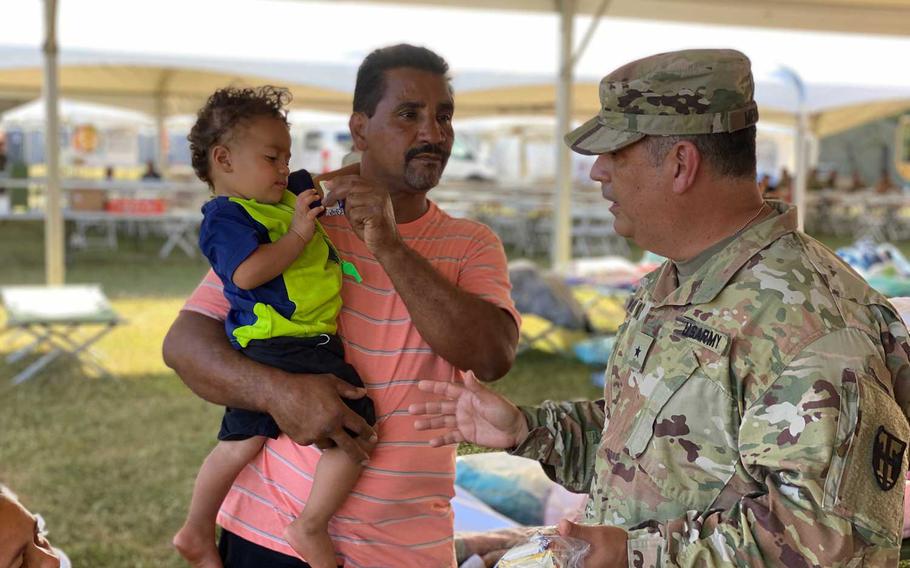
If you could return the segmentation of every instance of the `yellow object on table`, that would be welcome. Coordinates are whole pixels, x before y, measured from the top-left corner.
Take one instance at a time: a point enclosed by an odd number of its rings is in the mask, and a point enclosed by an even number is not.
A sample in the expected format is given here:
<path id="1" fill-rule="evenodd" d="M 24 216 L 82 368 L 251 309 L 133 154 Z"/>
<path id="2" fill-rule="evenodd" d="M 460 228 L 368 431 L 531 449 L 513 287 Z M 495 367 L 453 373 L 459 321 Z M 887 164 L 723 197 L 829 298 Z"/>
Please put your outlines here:
<path id="1" fill-rule="evenodd" d="M 620 295 L 606 294 L 593 286 L 582 285 L 572 287 L 572 295 L 584 310 L 589 322 L 596 332 L 606 334 L 615 334 L 626 317 L 625 306 L 626 296 Z"/>
<path id="2" fill-rule="evenodd" d="M 575 344 L 587 338 L 585 332 L 571 330 L 555 325 L 552 321 L 534 314 L 521 314 L 522 322 L 520 330 L 519 352 L 528 348 L 556 354 L 571 354 Z"/>

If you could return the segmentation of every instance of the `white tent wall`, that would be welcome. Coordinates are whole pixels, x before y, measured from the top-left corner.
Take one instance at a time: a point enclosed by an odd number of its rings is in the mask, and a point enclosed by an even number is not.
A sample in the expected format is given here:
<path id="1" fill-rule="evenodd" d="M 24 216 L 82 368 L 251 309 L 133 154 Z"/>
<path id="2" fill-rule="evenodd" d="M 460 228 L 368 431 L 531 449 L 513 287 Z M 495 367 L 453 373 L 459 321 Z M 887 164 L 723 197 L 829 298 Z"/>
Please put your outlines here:
<path id="1" fill-rule="evenodd" d="M 61 145 L 60 164 L 62 170 L 75 166 L 102 168 L 113 166 L 136 166 L 139 162 L 140 132 L 147 135 L 154 127 L 154 121 L 147 115 L 139 112 L 94 104 L 61 99 L 58 108 L 59 131 L 71 137 Z M 45 133 L 45 101 L 40 99 L 0 114 L 0 130 L 23 134 L 22 157 L 26 163 L 35 163 L 36 149 L 30 141 L 35 139 L 32 133 Z M 90 134 L 89 145 L 79 144 L 78 136 L 80 132 Z M 43 144 L 40 155 L 44 155 Z"/>

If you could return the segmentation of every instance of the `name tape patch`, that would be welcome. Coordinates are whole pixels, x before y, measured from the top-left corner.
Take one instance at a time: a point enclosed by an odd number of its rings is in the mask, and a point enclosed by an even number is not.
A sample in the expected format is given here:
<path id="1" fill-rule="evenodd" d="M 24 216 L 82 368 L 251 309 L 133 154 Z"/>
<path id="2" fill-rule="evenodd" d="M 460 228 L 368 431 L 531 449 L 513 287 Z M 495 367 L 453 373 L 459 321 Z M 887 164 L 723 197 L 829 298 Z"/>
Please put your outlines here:
<path id="1" fill-rule="evenodd" d="M 679 327 L 674 332 L 674 334 L 707 348 L 719 355 L 724 355 L 729 345 L 729 337 L 726 335 L 687 317 L 681 317 L 676 320 Z"/>

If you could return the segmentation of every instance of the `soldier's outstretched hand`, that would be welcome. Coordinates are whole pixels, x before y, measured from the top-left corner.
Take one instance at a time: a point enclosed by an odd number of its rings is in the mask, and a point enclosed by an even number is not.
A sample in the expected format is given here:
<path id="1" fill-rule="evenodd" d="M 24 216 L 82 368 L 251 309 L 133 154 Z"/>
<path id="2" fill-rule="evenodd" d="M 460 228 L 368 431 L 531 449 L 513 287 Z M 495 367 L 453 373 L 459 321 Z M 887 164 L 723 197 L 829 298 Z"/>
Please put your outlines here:
<path id="1" fill-rule="evenodd" d="M 591 546 L 584 560 L 584 568 L 624 568 L 629 566 L 627 546 L 628 542 L 628 534 L 626 530 L 615 526 L 591 525 L 581 525 L 564 519 L 559 522 L 557 530 L 562 536 L 576 538 L 586 542 Z"/>
<path id="2" fill-rule="evenodd" d="M 463 385 L 445 381 L 421 380 L 418 384 L 419 390 L 443 396 L 443 400 L 411 404 L 408 409 L 410 414 L 426 417 L 415 420 L 415 430 L 441 430 L 440 435 L 430 440 L 430 445 L 434 447 L 467 441 L 490 448 L 511 448 L 524 441 L 528 434 L 528 428 L 524 416 L 518 408 L 504 397 L 482 385 L 472 375 L 468 374 Z"/>

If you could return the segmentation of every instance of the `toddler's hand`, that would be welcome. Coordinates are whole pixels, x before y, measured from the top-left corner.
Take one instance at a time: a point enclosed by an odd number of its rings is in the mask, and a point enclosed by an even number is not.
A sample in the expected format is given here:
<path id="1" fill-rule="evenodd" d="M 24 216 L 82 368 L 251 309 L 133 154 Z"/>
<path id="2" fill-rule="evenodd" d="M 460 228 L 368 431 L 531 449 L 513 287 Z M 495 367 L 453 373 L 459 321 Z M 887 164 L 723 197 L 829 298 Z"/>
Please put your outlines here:
<path id="1" fill-rule="evenodd" d="M 290 230 L 297 234 L 304 242 L 308 242 L 313 236 L 315 232 L 315 224 L 317 216 L 323 212 L 324 207 L 320 206 L 311 208 L 310 206 L 320 198 L 315 189 L 309 189 L 300 193 L 297 197 L 295 208 L 294 216 L 291 223 Z"/>

